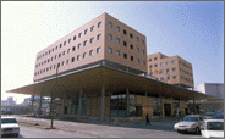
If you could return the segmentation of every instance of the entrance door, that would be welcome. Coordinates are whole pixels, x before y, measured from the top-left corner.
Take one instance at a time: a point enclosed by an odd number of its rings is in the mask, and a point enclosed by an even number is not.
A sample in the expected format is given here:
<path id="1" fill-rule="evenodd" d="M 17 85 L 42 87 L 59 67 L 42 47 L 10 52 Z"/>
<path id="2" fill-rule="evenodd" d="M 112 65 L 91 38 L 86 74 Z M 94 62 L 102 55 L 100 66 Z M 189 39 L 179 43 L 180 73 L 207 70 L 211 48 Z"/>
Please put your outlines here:
<path id="1" fill-rule="evenodd" d="M 64 113 L 67 114 L 67 106 L 65 106 Z"/>
<path id="2" fill-rule="evenodd" d="M 171 116 L 171 104 L 164 104 L 164 110 L 165 116 Z"/>
<path id="3" fill-rule="evenodd" d="M 142 117 L 142 106 L 136 106 L 137 113 L 137 117 Z"/>

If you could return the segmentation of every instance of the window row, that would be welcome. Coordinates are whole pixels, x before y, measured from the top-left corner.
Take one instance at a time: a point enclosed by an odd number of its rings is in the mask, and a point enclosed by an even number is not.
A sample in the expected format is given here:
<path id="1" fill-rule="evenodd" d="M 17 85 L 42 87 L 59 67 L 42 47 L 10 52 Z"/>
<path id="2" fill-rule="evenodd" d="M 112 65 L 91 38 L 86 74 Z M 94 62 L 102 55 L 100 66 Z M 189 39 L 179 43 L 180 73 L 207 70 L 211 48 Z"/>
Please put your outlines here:
<path id="1" fill-rule="evenodd" d="M 166 80 L 170 80 L 170 76 L 166 77 L 166 79 L 163 78 L 165 77 L 161 77 L 160 80 Z M 172 79 L 177 79 L 177 77 L 176 76 L 172 76 Z"/>
<path id="2" fill-rule="evenodd" d="M 187 65 L 186 63 L 179 61 L 179 64 L 190 69 L 192 69 L 192 67 Z"/>
<path id="3" fill-rule="evenodd" d="M 71 60 L 69 59 L 65 61 L 63 61 L 59 63 L 57 63 L 57 67 L 68 65 L 70 62 L 75 62 L 76 57 L 72 57 Z M 43 74 L 46 70 L 46 72 L 51 71 L 51 70 L 56 68 L 56 65 L 48 67 L 47 67 L 43 69 L 40 69 L 40 73 L 41 75 L 43 71 Z M 87 54 L 88 56 L 87 52 L 84 52 L 81 58 L 81 55 L 78 55 L 77 57 L 77 61 L 81 60 L 83 57 L 83 59 L 87 58 Z M 93 51 L 94 50 L 90 50 L 89 52 L 89 56 L 92 56 L 94 54 Z M 97 50 L 97 54 L 99 54 L 101 50 L 99 47 Z M 35 72 L 35 76 L 39 75 L 39 71 L 37 72 Z"/>
<path id="4" fill-rule="evenodd" d="M 120 32 L 120 27 L 116 26 L 116 31 L 119 32 Z M 123 34 L 126 35 L 127 35 L 127 32 L 124 28 L 123 30 Z M 112 23 L 110 21 L 109 24 L 108 24 L 111 29 L 112 27 Z M 133 38 L 133 34 L 131 33 L 130 33 L 130 38 L 134 39 Z M 144 46 L 144 40 L 141 40 L 141 42 Z M 136 41 L 139 41 L 139 39 L 140 38 L 136 37 Z"/>
<path id="5" fill-rule="evenodd" d="M 193 83 L 193 80 L 189 79 L 190 78 L 186 78 L 182 76 L 181 75 L 181 79 L 187 81 L 185 82 Z"/>
<path id="6" fill-rule="evenodd" d="M 160 69 L 160 70 L 159 72 L 156 68 L 154 73 L 156 74 L 160 74 L 164 73 L 164 69 Z M 170 69 L 166 69 L 165 72 L 165 74 L 168 74 L 170 71 Z M 172 68 L 172 72 L 175 72 L 176 70 L 176 68 Z M 154 72 L 153 71 L 152 69 L 148 70 L 150 71 L 150 74 Z"/>
<path id="7" fill-rule="evenodd" d="M 127 54 L 125 53 L 123 53 L 123 59 L 128 59 Z M 120 56 L 120 51 L 118 50 L 116 50 L 116 56 Z M 112 54 L 112 48 L 108 48 L 109 55 L 110 54 Z M 133 56 L 130 56 L 130 60 L 133 61 L 134 60 Z M 143 60 L 142 62 L 142 66 L 145 66 L 145 62 Z M 136 62 L 138 63 L 141 61 L 138 59 L 136 59 Z"/>
<path id="8" fill-rule="evenodd" d="M 71 49 L 67 49 L 67 51 L 65 50 L 66 51 L 62 51 L 62 53 L 61 53 L 57 56 L 58 55 L 53 56 L 49 59 L 47 60 L 49 61 L 44 60 L 41 65 L 40 63 L 36 65 L 35 64 L 35 68 L 37 68 L 42 65 L 42 66 L 46 64 L 46 62 L 49 62 L 55 60 L 53 59 L 57 60 L 56 59 L 61 57 L 62 56 L 66 55 L 67 54 L 65 53 L 70 54 Z M 81 43 L 77 45 L 77 49 L 81 49 L 82 46 Z M 72 46 L 72 51 L 76 51 L 76 46 Z M 84 41 L 84 46 L 88 45 L 86 44 L 88 43 Z M 90 41 L 93 41 L 91 37 Z"/>
<path id="9" fill-rule="evenodd" d="M 160 67 L 163 67 L 164 66 L 164 62 L 161 62 L 160 65 Z M 156 63 L 155 62 L 154 67 L 158 67 L 158 63 Z M 165 65 L 168 66 L 169 64 L 169 62 L 165 62 Z M 174 62 L 176 61 L 171 61 L 172 64 L 176 63 Z M 152 68 L 154 66 L 150 65 L 149 68 Z"/>
<path id="10" fill-rule="evenodd" d="M 47 51 L 43 54 L 38 56 L 37 59 L 38 60 L 45 56 L 46 55 L 50 54 L 50 52 L 55 52 L 53 51 L 59 49 L 57 48 L 62 48 L 62 44 L 60 44 L 59 47 L 57 46 L 54 48 L 48 51 Z M 71 43 L 71 38 L 69 38 L 67 42 L 67 40 L 64 41 L 64 47 L 68 42 L 68 44 Z M 90 32 L 93 32 L 94 30 L 94 26 L 90 27 Z M 78 33 L 78 38 L 81 38 L 82 37 L 82 33 Z M 88 29 L 85 29 L 84 32 L 84 34 L 87 34 L 88 33 Z M 101 35 L 100 33 L 97 37 L 98 41 L 100 39 Z M 98 23 L 98 28 L 102 27 L 101 26 L 101 22 Z M 73 38 L 73 40 L 76 40 L 76 35 L 74 35 Z M 91 44 L 91 39 L 90 42 Z"/>
<path id="11" fill-rule="evenodd" d="M 182 72 L 192 77 L 193 77 L 192 73 L 190 73 L 180 68 L 180 72 Z"/>

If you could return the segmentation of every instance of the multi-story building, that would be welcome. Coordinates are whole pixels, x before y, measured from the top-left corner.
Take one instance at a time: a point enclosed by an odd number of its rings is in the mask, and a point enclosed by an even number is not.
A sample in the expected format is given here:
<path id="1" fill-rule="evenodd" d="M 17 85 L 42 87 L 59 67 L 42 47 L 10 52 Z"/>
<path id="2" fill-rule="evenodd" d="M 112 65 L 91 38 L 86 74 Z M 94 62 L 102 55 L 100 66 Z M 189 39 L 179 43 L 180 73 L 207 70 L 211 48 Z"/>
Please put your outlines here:
<path id="1" fill-rule="evenodd" d="M 139 70 L 141 72 L 147 72 L 147 48 L 146 37 L 142 34 L 133 29 L 115 18 L 110 16 L 106 12 L 104 14 L 96 18 L 59 40 L 42 51 L 38 52 L 37 57 L 35 64 L 34 77 L 34 81 L 47 78 L 51 76 L 56 73 L 55 69 L 58 64 L 59 68 L 58 73 L 65 72 L 71 69 L 83 66 L 97 61 L 104 60 L 112 62 L 116 64 L 121 65 Z"/>
<path id="2" fill-rule="evenodd" d="M 148 55 L 148 65 L 147 70 L 148 68 L 148 74 L 159 78 L 159 80 L 167 80 L 168 83 L 171 84 L 181 87 L 186 88 L 194 88 L 192 64 L 183 59 L 179 56 L 171 56 L 171 57 L 164 55 L 159 52 L 157 53 L 152 55 Z"/>
<path id="3" fill-rule="evenodd" d="M 203 84 L 199 84 L 197 87 L 198 91 L 201 93 L 214 96 L 218 99 L 224 99 L 224 83 L 201 83 Z"/>

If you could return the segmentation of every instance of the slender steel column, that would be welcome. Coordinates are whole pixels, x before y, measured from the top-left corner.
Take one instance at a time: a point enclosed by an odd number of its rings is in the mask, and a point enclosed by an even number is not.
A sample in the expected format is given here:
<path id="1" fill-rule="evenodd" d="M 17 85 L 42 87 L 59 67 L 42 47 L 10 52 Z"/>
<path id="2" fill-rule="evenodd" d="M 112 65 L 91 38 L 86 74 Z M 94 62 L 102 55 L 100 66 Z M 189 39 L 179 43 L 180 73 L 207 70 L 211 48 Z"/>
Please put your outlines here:
<path id="1" fill-rule="evenodd" d="M 105 87 L 103 84 L 101 91 L 101 121 L 104 121 L 104 117 L 105 107 Z"/>
<path id="2" fill-rule="evenodd" d="M 81 115 L 82 117 L 82 91 L 84 90 L 80 89 L 79 90 L 79 107 L 78 112 L 78 116 L 79 120 Z"/>

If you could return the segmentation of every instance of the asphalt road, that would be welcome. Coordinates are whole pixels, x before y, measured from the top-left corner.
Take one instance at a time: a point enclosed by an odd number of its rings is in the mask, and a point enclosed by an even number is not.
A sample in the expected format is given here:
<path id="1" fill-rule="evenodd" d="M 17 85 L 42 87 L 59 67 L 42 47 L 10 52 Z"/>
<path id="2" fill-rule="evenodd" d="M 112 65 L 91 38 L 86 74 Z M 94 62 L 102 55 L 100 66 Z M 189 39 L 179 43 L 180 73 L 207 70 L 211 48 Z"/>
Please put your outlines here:
<path id="1" fill-rule="evenodd" d="M 92 130 L 84 130 L 70 131 L 54 129 L 44 129 L 33 127 L 20 126 L 21 128 L 21 133 L 18 138 L 199 138 L 203 137 L 201 135 L 193 134 L 181 134 L 177 133 L 173 130 L 168 130 L 148 129 L 129 128 L 119 127 L 111 127 L 103 126 L 96 128 Z"/>

